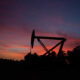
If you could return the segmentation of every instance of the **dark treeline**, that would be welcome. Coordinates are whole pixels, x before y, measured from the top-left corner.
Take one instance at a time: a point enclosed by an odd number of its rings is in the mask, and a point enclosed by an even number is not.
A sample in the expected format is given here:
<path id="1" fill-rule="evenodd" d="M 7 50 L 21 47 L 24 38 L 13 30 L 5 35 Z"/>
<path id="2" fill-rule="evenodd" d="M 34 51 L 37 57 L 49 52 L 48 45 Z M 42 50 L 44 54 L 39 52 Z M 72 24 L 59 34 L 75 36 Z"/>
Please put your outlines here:
<path id="1" fill-rule="evenodd" d="M 29 65 L 39 64 L 37 65 L 41 64 L 39 65 L 43 64 L 44 65 L 50 64 L 48 65 L 53 64 L 51 65 L 56 64 L 54 65 L 58 64 L 62 65 L 60 64 L 80 64 L 80 46 L 78 46 L 71 51 L 67 51 L 67 53 L 64 52 L 66 51 L 63 51 L 59 54 L 61 55 L 56 55 L 56 52 L 53 51 L 51 54 L 45 56 L 43 55 L 39 56 L 35 53 L 33 54 L 29 53 L 24 57 L 24 61 Z"/>
<path id="2" fill-rule="evenodd" d="M 19 80 L 24 80 L 24 79 L 28 80 L 26 79 L 33 80 L 35 78 L 39 80 L 41 80 L 44 76 L 44 80 L 45 79 L 49 78 L 48 79 L 56 77 L 57 79 L 56 75 L 61 77 L 62 79 L 62 77 L 60 76 L 65 75 L 63 76 L 68 75 L 68 78 L 70 73 L 70 77 L 72 73 L 73 74 L 80 72 L 80 46 L 78 46 L 71 51 L 67 51 L 67 52 L 66 54 L 63 50 L 61 53 L 61 55 L 57 56 L 55 52 L 54 51 L 50 54 L 45 56 L 44 55 L 38 56 L 35 52 L 34 54 L 28 53 L 24 58 L 24 60 L 18 61 L 4 59 L 0 59 L 0 71 L 1 75 L 6 76 L 7 74 L 8 78 L 11 76 L 16 80 L 16 77 Z M 4 78 L 3 76 L 2 78 Z"/>
<path id="3" fill-rule="evenodd" d="M 0 63 L 4 64 L 5 63 L 9 63 L 7 64 L 12 63 L 17 64 L 15 63 L 21 64 L 22 63 L 28 65 L 40 65 L 38 64 L 42 65 L 41 64 L 45 65 L 50 64 L 48 65 L 52 64 L 56 64 L 54 65 L 58 64 L 62 65 L 60 64 L 80 64 L 80 46 L 78 46 L 71 51 L 67 51 L 67 53 L 64 52 L 66 51 L 63 51 L 59 54 L 62 54 L 58 56 L 58 54 L 57 56 L 55 51 L 51 52 L 51 54 L 45 56 L 45 55 L 38 56 L 37 53 L 32 54 L 30 53 L 27 54 L 24 58 L 24 60 L 18 61 L 11 60 L 5 59 L 0 59 Z"/>

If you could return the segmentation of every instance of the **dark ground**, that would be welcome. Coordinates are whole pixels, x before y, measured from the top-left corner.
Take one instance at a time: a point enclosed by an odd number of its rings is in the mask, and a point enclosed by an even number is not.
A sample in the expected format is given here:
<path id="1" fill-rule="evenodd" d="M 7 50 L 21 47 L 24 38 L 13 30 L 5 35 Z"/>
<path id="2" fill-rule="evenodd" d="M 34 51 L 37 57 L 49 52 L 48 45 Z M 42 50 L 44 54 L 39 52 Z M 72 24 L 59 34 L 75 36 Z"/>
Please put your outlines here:
<path id="1" fill-rule="evenodd" d="M 11 79 L 16 80 L 46 80 L 46 79 L 50 80 L 51 78 L 51 80 L 58 79 L 66 79 L 73 78 L 71 79 L 77 78 L 75 79 L 79 78 L 80 72 L 80 65 L 75 64 L 77 65 L 69 64 L 65 64 L 57 65 L 59 64 L 55 65 L 49 65 L 51 66 L 47 65 L 48 66 L 44 65 L 26 65 L 25 63 L 21 62 L 7 62 L 3 60 L 4 61 L 0 61 L 0 80 L 6 79 L 10 80 L 8 79 L 13 80 Z"/>

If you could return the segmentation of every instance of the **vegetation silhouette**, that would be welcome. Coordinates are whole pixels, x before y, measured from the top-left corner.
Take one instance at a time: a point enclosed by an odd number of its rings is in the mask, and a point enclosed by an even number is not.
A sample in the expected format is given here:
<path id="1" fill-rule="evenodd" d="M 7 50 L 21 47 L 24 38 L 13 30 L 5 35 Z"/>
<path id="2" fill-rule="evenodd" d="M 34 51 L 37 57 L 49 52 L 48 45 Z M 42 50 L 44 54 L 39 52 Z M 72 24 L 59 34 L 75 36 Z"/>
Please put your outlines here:
<path id="1" fill-rule="evenodd" d="M 0 71 L 1 75 L 4 75 L 2 76 L 7 75 L 8 77 L 8 75 L 13 77 L 15 79 L 22 80 L 27 79 L 31 80 L 35 79 L 38 80 L 36 79 L 41 80 L 42 78 L 44 79 L 48 79 L 53 78 L 53 74 L 55 78 L 57 78 L 56 75 L 59 76 L 64 75 L 64 76 L 68 74 L 73 74 L 73 72 L 75 73 L 80 72 L 80 46 L 78 46 L 76 47 L 71 51 L 67 51 L 67 53 L 66 53 L 63 50 L 60 54 L 62 55 L 56 55 L 56 52 L 53 51 L 51 54 L 38 56 L 37 53 L 32 54 L 30 53 L 27 54 L 24 58 L 24 60 L 18 61 L 4 59 L 0 59 Z M 8 79 L 10 78 L 9 76 Z M 66 55 L 64 54 L 68 54 Z M 3 76 L 2 78 L 4 78 Z"/>
<path id="2" fill-rule="evenodd" d="M 68 53 L 67 53 L 69 57 L 69 60 L 71 64 L 80 64 L 80 46 L 78 46 L 74 48 L 73 51 L 68 51 Z"/>
<path id="3" fill-rule="evenodd" d="M 67 53 L 64 52 L 66 51 L 62 51 L 60 54 L 62 55 L 56 55 L 56 52 L 53 51 L 51 54 L 38 56 L 35 52 L 34 54 L 29 53 L 24 57 L 24 61 L 29 64 L 34 64 L 32 63 L 37 64 L 43 64 L 41 63 L 45 64 L 46 64 L 46 63 L 51 65 L 52 64 L 58 65 L 61 64 L 59 65 L 64 64 L 80 64 L 80 46 L 75 47 L 72 51 L 67 51 Z"/>

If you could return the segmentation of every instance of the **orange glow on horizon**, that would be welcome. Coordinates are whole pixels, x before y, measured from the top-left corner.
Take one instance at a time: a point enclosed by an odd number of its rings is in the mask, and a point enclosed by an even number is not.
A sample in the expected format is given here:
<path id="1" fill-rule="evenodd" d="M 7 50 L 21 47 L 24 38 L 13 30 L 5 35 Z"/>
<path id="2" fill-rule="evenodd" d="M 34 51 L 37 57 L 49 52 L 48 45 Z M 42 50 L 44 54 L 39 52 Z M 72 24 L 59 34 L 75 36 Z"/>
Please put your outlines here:
<path id="1" fill-rule="evenodd" d="M 27 51 L 23 53 L 19 52 L 12 52 L 8 50 L 4 50 L 6 51 L 3 50 L 1 51 L 0 52 L 0 57 L 4 58 L 2 59 L 7 59 L 20 60 L 24 59 L 24 56 L 28 54 L 30 52 L 27 52 Z M 35 47 L 31 50 L 32 52 L 33 55 L 36 51 L 37 55 L 43 55 L 46 51 L 40 46 L 34 46 Z M 57 47 L 57 49 L 56 47 L 54 51 L 57 53 L 58 53 L 59 49 L 59 47 Z M 51 49 L 51 46 L 46 47 L 49 49 Z M 67 52 L 67 49 L 64 49 L 65 52 Z M 26 47 L 29 48 L 29 47 L 30 46 Z M 23 47 L 22 46 L 22 48 L 23 48 Z"/>

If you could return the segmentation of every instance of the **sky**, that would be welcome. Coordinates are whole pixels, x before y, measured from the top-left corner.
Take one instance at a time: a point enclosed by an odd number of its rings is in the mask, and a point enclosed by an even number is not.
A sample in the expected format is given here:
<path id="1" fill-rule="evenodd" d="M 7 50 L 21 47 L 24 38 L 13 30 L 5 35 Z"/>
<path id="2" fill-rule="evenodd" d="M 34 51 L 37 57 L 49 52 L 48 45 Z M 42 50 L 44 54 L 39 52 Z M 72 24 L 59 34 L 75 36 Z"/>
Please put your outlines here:
<path id="1" fill-rule="evenodd" d="M 25 58 L 23 57 L 30 52 L 30 48 L 31 34 L 33 29 L 35 29 L 36 35 L 38 36 L 42 36 L 59 37 L 63 37 L 67 39 L 67 40 L 64 45 L 63 50 L 68 51 L 66 50 L 71 50 L 75 47 L 79 45 L 80 45 L 80 0 L 0 0 L 0 58 L 7 59 L 21 60 Z M 34 43 L 34 48 L 32 50 L 33 54 L 35 52 L 39 54 L 37 55 L 42 55 L 45 51 L 43 49 L 37 41 L 36 39 Z M 57 41 L 51 40 L 42 40 L 43 42 L 49 50 L 55 43 L 56 45 Z M 54 50 L 58 51 L 58 49 L 56 49 Z"/>

